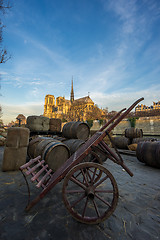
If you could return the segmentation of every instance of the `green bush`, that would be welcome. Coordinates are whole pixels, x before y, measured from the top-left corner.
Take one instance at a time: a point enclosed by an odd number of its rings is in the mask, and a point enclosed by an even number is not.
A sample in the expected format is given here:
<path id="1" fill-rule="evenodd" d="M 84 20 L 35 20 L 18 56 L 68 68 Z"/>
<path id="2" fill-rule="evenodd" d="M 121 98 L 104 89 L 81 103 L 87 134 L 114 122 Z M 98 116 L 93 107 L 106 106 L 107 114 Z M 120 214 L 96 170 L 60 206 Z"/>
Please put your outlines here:
<path id="1" fill-rule="evenodd" d="M 92 125 L 93 127 L 93 120 L 87 120 L 87 123 L 91 129 Z"/>
<path id="2" fill-rule="evenodd" d="M 139 117 L 131 117 L 133 118 L 128 118 L 128 120 L 130 123 L 131 127 L 134 127 L 135 129 L 136 121 L 138 118 Z"/>
<path id="3" fill-rule="evenodd" d="M 99 122 L 101 126 L 103 123 L 103 119 L 100 119 Z"/>
<path id="4" fill-rule="evenodd" d="M 63 117 L 62 122 L 66 122 L 68 121 L 64 118 Z"/>

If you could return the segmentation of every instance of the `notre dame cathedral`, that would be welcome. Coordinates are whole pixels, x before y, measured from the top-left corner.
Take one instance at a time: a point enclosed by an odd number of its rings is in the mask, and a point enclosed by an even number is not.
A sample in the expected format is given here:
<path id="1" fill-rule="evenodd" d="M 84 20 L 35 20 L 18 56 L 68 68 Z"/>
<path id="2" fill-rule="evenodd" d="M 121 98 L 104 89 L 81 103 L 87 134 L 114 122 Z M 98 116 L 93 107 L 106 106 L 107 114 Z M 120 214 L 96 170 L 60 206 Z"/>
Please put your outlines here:
<path id="1" fill-rule="evenodd" d="M 47 95 L 45 96 L 44 113 L 43 115 L 50 118 L 54 118 L 67 119 L 67 118 L 72 121 L 85 121 L 90 118 L 90 114 L 98 110 L 98 112 L 102 115 L 104 114 L 102 109 L 97 108 L 94 103 L 89 96 L 88 96 L 81 98 L 75 100 L 74 97 L 73 82 L 73 78 L 72 80 L 72 84 L 71 89 L 70 100 L 65 99 L 65 97 L 58 97 L 55 99 L 54 95 Z"/>

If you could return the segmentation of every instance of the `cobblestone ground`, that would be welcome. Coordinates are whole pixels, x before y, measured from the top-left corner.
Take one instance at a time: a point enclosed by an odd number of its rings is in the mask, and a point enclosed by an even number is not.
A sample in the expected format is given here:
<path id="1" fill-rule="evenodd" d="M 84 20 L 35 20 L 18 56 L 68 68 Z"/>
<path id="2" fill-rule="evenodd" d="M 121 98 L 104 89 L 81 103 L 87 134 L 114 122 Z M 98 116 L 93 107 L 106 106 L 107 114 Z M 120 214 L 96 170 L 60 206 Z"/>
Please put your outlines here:
<path id="1" fill-rule="evenodd" d="M 119 190 L 119 200 L 115 211 L 109 218 L 99 225 L 88 225 L 80 223 L 73 219 L 71 215 L 67 211 L 62 200 L 62 183 L 57 184 L 38 204 L 27 213 L 24 210 L 27 200 L 27 189 L 23 178 L 20 172 L 2 172 L 1 167 L 3 155 L 3 147 L 0 147 L 0 240 L 46 240 L 50 239 L 54 240 L 102 240 L 110 239 L 121 240 L 125 239 L 144 240 L 149 240 L 160 239 L 160 169 L 152 168 L 141 163 L 133 156 L 122 155 L 125 163 L 135 175 L 131 178 L 120 166 L 108 160 L 103 164 L 113 175 L 117 182 Z M 33 186 L 31 186 L 32 196 L 33 197 L 40 192 Z"/>

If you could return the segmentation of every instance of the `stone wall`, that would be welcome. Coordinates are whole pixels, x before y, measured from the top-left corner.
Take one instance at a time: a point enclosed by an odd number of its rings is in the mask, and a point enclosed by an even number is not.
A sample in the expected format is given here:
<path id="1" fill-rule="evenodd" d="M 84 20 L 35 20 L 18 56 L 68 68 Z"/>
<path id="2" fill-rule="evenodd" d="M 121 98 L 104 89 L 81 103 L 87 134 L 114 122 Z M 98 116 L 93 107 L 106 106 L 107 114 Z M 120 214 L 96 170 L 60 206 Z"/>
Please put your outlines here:
<path id="1" fill-rule="evenodd" d="M 153 117 L 140 117 L 136 122 L 135 128 L 138 128 L 143 130 L 143 134 L 145 135 L 149 135 L 160 136 L 160 116 L 155 116 Z M 113 134 L 123 134 L 125 130 L 125 129 L 130 127 L 130 123 L 127 119 L 123 119 L 115 128 L 114 127 Z"/>

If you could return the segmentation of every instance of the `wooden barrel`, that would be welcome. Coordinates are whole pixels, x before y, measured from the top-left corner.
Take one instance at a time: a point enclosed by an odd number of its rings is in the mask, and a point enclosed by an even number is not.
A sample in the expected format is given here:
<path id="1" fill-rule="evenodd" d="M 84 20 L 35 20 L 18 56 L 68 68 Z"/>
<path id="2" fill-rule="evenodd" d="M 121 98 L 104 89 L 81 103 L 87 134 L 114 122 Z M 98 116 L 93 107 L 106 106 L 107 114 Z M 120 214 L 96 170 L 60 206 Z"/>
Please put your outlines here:
<path id="1" fill-rule="evenodd" d="M 131 142 L 130 139 L 122 136 L 118 137 L 113 137 L 113 141 L 116 147 L 120 149 L 128 149 L 128 144 L 129 146 Z"/>
<path id="2" fill-rule="evenodd" d="M 37 143 L 39 144 L 36 144 L 34 152 L 34 158 L 40 155 L 42 155 L 42 153 L 44 149 L 47 145 L 48 144 L 54 141 L 55 142 L 60 142 L 52 138 L 39 138 L 42 140 Z"/>
<path id="3" fill-rule="evenodd" d="M 143 137 L 143 133 L 142 129 L 139 129 L 132 127 L 125 129 L 125 137 L 132 139 L 135 138 Z"/>
<path id="4" fill-rule="evenodd" d="M 70 152 L 71 156 L 74 152 L 76 152 L 79 147 L 85 143 L 86 142 L 80 139 L 68 139 L 62 142 L 66 145 L 67 145 L 70 150 Z"/>
<path id="5" fill-rule="evenodd" d="M 40 142 L 46 139 L 50 139 L 51 138 L 43 137 L 38 137 L 36 138 L 35 138 L 31 140 L 30 141 L 28 145 L 27 152 L 27 156 L 28 154 L 29 158 L 34 158 L 35 156 L 35 151 L 36 147 L 39 143 Z"/>
<path id="6" fill-rule="evenodd" d="M 78 121 L 79 122 L 73 121 L 71 122 L 69 122 L 64 125 L 62 131 L 62 135 L 67 138 L 74 139 L 79 139 L 84 140 L 84 141 L 88 139 L 90 133 L 90 129 L 87 123 L 82 122 Z"/>
<path id="7" fill-rule="evenodd" d="M 41 158 L 45 160 L 49 167 L 50 168 L 54 171 L 55 171 L 62 166 L 65 162 L 70 156 L 70 153 L 68 148 L 65 144 L 61 143 L 63 142 L 55 141 L 54 140 L 48 144 L 48 142 L 47 141 L 46 146 L 41 153 Z"/>
<path id="8" fill-rule="evenodd" d="M 137 159 L 141 162 L 145 163 L 150 166 L 160 168 L 160 141 L 156 141 L 158 142 L 139 142 L 137 148 L 136 153 Z"/>
<path id="9" fill-rule="evenodd" d="M 66 139 L 66 138 L 55 135 L 52 135 L 52 138 L 57 140 L 63 142 L 68 139 Z"/>
<path id="10" fill-rule="evenodd" d="M 141 138 L 134 138 L 132 141 L 132 143 L 136 143 L 150 141 L 151 142 L 158 141 L 158 139 L 151 137 L 145 137 L 147 138 L 143 137 Z"/>
<path id="11" fill-rule="evenodd" d="M 27 150 L 27 154 L 29 157 L 30 158 L 34 158 L 34 154 L 36 147 L 38 144 L 38 143 L 42 141 L 42 138 L 40 137 L 36 137 L 38 138 L 33 139 L 29 142 Z"/>

